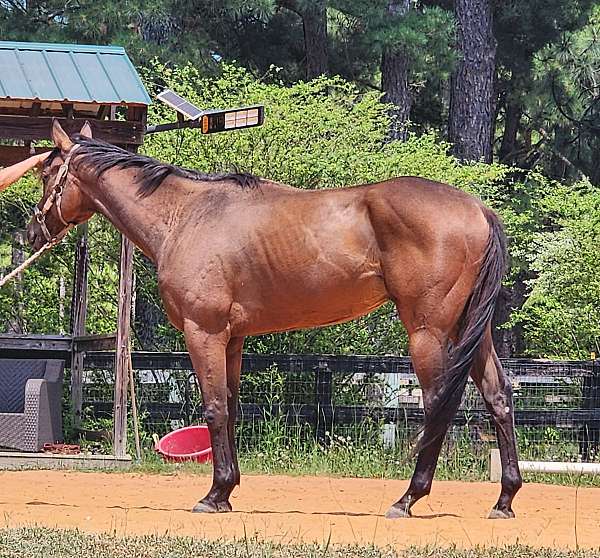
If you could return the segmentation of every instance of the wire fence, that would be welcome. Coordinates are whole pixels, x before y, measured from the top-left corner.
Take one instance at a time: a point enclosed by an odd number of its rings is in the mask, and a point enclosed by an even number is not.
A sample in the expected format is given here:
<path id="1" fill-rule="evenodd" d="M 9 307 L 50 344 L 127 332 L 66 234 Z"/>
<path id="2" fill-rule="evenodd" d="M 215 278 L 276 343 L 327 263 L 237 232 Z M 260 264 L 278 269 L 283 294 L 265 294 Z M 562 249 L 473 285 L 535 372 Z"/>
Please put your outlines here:
<path id="1" fill-rule="evenodd" d="M 423 421 L 423 396 L 409 358 L 401 357 L 326 356 L 314 355 L 244 355 L 238 424 L 244 446 L 249 449 L 259 442 L 270 420 L 285 425 L 285 435 L 326 441 L 334 436 L 343 439 L 347 436 L 365 443 L 376 443 L 390 449 L 407 449 Z M 524 458 L 567 461 L 597 461 L 600 438 L 600 361 L 563 362 L 519 359 L 507 359 L 502 362 L 513 386 L 517 433 L 520 451 Z M 133 353 L 138 399 L 145 430 L 161 434 L 172 429 L 202 421 L 202 402 L 193 368 L 187 353 Z M 447 446 L 462 445 L 467 451 L 483 454 L 496 443 L 494 430 L 482 400 L 473 383 L 469 382 L 461 408 L 448 435 Z M 110 417 L 112 413 L 113 381 L 113 356 L 109 353 L 88 353 L 85 363 L 84 404 L 93 417 Z"/>

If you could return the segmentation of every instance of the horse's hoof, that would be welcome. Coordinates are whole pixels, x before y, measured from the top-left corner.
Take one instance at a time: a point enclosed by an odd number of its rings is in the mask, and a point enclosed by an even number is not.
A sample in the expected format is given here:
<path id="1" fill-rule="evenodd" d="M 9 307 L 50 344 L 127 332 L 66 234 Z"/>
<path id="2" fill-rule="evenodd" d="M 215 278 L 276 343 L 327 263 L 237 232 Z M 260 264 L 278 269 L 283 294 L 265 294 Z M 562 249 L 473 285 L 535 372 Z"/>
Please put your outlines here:
<path id="1" fill-rule="evenodd" d="M 397 506 L 399 505 L 394 505 L 386 512 L 385 517 L 388 519 L 411 518 L 411 513 L 406 505 Z"/>
<path id="2" fill-rule="evenodd" d="M 515 517 L 515 513 L 511 509 L 507 509 L 501 510 L 502 509 L 493 508 L 489 514 L 488 519 L 511 519 Z"/>
<path id="3" fill-rule="evenodd" d="M 227 502 L 210 503 L 210 502 L 201 501 L 196 504 L 192 510 L 192 513 L 221 513 L 233 511 L 231 505 Z"/>

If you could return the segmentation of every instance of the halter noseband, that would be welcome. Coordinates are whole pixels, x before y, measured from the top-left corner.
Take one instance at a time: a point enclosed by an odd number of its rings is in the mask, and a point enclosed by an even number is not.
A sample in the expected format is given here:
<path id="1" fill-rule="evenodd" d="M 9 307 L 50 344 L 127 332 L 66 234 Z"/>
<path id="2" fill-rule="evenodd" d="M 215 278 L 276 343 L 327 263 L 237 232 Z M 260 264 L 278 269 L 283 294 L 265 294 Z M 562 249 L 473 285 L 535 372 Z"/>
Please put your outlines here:
<path id="1" fill-rule="evenodd" d="M 60 167 L 49 195 L 40 211 L 38 206 L 34 206 L 34 214 L 37 221 L 47 242 L 47 243 L 57 244 L 75 224 L 66 221 L 63 217 L 61 209 L 61 202 L 63 190 L 69 170 L 71 159 L 75 151 L 79 148 L 79 144 L 73 145 L 63 163 Z M 55 205 L 58 218 L 65 227 L 53 238 L 48 229 L 46 223 L 46 217 L 50 210 Z"/>

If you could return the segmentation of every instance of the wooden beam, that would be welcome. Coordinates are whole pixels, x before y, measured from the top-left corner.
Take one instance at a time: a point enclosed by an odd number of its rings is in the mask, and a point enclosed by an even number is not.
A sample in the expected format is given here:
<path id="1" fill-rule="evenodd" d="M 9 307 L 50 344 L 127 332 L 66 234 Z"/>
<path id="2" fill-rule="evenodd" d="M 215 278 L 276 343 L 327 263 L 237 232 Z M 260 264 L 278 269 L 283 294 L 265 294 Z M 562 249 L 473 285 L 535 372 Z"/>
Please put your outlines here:
<path id="1" fill-rule="evenodd" d="M 98 112 L 98 117 L 97 115 L 98 120 L 103 120 L 107 118 L 109 114 L 110 109 L 110 105 L 101 105 L 101 106 Z"/>
<path id="2" fill-rule="evenodd" d="M 6 146 L 2 145 L 0 148 L 0 167 L 4 167 L 9 166 L 24 160 L 32 154 L 30 148 L 26 146 Z M 35 147 L 33 151 L 37 154 L 52 150 L 50 147 Z"/>
<path id="3" fill-rule="evenodd" d="M 89 258 L 88 241 L 88 224 L 86 223 L 77 227 L 77 239 L 75 257 L 74 285 L 72 298 L 71 331 L 73 337 L 81 338 L 86 332 L 87 302 L 88 288 L 88 262 Z M 83 390 L 84 354 L 80 344 L 73 343 L 71 363 L 71 397 L 74 427 L 79 428 L 81 421 Z"/>
<path id="4" fill-rule="evenodd" d="M 133 267 L 134 245 L 127 237 L 121 236 L 121 243 L 119 298 L 115 373 L 113 451 L 118 458 L 126 455 L 127 447 L 127 393 L 131 364 L 131 350 L 130 339 L 131 317 L 133 298 Z M 138 117 L 139 111 L 136 107 L 128 107 L 126 118 L 131 122 Z M 132 152 L 137 152 L 138 146 L 132 143 L 124 147 Z M 146 110 L 145 108 L 140 116 L 145 119 Z M 145 130 L 145 121 L 139 124 Z M 137 436 L 137 422 L 135 422 L 136 434 Z"/>
<path id="5" fill-rule="evenodd" d="M 17 350 L 36 351 L 71 351 L 71 336 L 53 335 L 8 334 L 6 333 L 0 333 L 0 351 L 9 350 L 13 349 Z"/>
<path id="6" fill-rule="evenodd" d="M 27 117 L 0 115 L 0 138 L 23 140 L 27 141 L 32 140 L 50 139 L 53 118 L 45 117 Z M 146 125 L 142 122 L 134 121 L 122 121 L 89 119 L 94 137 L 117 145 L 142 145 Z M 69 134 L 78 133 L 87 120 L 79 118 L 72 119 L 58 118 L 59 122 Z"/>
<path id="7" fill-rule="evenodd" d="M 72 103 L 62 103 L 63 112 L 65 116 L 69 119 L 73 119 L 74 117 L 74 108 Z"/>
<path id="8" fill-rule="evenodd" d="M 131 314 L 133 274 L 133 255 L 134 249 L 133 245 L 126 237 L 122 236 L 121 243 L 119 294 L 117 340 L 115 366 L 114 411 L 114 431 L 113 444 L 114 454 L 118 457 L 126 456 L 127 436 L 127 392 L 128 384 L 130 351 L 129 338 Z"/>
<path id="9" fill-rule="evenodd" d="M 79 351 L 86 353 L 89 351 L 114 351 L 116 347 L 116 334 L 98 334 L 94 335 L 85 335 L 73 338 L 73 346 Z"/>

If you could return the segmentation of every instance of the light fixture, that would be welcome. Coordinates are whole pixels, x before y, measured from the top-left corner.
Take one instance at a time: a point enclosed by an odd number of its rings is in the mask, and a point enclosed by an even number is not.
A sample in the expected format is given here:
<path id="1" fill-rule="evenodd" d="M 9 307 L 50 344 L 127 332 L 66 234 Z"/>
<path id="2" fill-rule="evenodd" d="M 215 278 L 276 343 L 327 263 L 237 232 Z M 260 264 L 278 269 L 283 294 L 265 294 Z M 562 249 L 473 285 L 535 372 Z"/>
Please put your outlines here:
<path id="1" fill-rule="evenodd" d="M 205 111 L 201 117 L 201 130 L 203 134 L 207 134 L 226 131 L 261 126 L 264 122 L 264 106 L 251 106 L 241 108 L 226 110 L 215 110 Z"/>
<path id="2" fill-rule="evenodd" d="M 203 134 L 208 134 L 220 132 L 261 126 L 264 122 L 264 106 L 260 105 L 224 110 L 202 110 L 168 88 L 157 95 L 158 99 L 178 112 L 178 122 L 171 124 L 160 124 L 147 127 L 146 133 L 151 133 L 184 128 L 199 128 Z"/>

